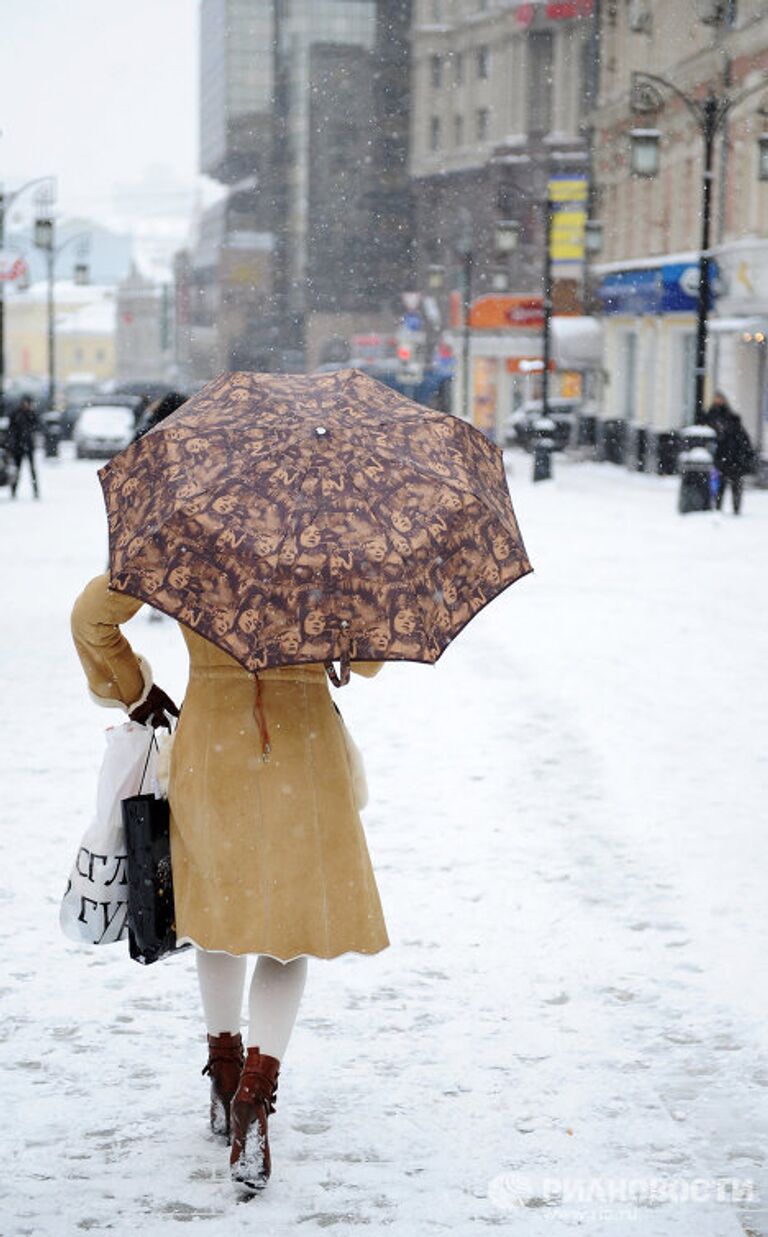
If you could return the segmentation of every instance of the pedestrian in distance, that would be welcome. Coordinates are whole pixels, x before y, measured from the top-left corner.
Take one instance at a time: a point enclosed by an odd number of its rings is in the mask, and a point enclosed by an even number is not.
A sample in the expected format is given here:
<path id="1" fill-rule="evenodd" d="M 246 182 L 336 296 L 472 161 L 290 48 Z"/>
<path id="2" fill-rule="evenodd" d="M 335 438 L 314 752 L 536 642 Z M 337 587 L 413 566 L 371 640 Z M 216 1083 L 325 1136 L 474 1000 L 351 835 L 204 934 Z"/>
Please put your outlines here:
<path id="1" fill-rule="evenodd" d="M 271 1165 L 266 1119 L 274 1111 L 278 1076 L 304 988 L 308 957 L 331 959 L 348 952 L 376 954 L 389 943 L 358 807 L 353 766 L 322 664 L 292 665 L 253 673 L 184 624 L 180 624 L 190 656 L 190 679 L 172 750 L 168 790 L 177 941 L 193 943 L 208 1039 L 208 1058 L 203 1070 L 211 1079 L 210 1125 L 213 1133 L 231 1139 L 230 1170 L 236 1188 L 252 1194 L 265 1186 Z M 150 666 L 131 647 L 119 627 L 140 610 L 141 601 L 109 589 L 107 574 L 92 579 L 74 606 L 72 624 L 75 643 L 95 703 L 122 707 L 133 721 L 158 727 L 180 712 L 168 695 L 153 682 Z M 249 955 L 258 955 L 248 994 L 249 1024 L 245 1046 L 239 1029 Z M 377 672 L 381 663 L 359 662 L 352 667 L 366 678 Z M 184 561 L 167 566 L 173 578 L 188 570 Z"/>
<path id="2" fill-rule="evenodd" d="M 706 422 L 716 433 L 716 447 L 714 461 L 717 477 L 715 504 L 718 510 L 722 509 L 726 488 L 730 486 L 734 515 L 741 512 L 745 476 L 754 471 L 754 452 L 752 444 L 739 416 L 731 407 L 724 393 L 719 391 L 715 395 L 706 416 Z"/>
<path id="3" fill-rule="evenodd" d="M 40 429 L 40 422 L 31 397 L 25 394 L 10 414 L 7 439 L 9 451 L 13 465 L 13 474 L 11 482 L 11 497 L 15 499 L 19 480 L 22 463 L 27 460 L 31 474 L 34 497 L 39 499 L 39 488 L 34 456 L 36 436 Z"/>

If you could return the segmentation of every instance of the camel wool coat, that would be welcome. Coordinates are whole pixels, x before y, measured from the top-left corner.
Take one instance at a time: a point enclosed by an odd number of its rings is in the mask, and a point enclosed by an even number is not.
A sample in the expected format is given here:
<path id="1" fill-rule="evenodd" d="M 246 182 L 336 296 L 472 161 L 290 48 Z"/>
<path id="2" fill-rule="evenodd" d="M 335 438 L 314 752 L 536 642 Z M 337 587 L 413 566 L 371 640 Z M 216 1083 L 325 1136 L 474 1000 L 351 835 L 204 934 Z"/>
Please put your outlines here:
<path id="1" fill-rule="evenodd" d="M 263 953 L 285 961 L 304 954 L 328 959 L 350 951 L 375 954 L 389 943 L 362 825 L 354 801 L 350 769 L 341 724 L 332 703 L 324 667 L 314 664 L 260 671 L 262 717 L 270 734 L 270 754 L 263 758 L 254 676 L 224 652 L 180 623 L 190 658 L 189 684 L 172 748 L 169 793 L 177 937 L 205 949 L 236 954 Z M 119 628 L 140 609 L 142 602 L 109 589 L 107 574 L 92 579 L 75 604 L 72 617 L 73 638 L 93 696 L 100 704 L 121 706 L 129 712 L 144 700 L 152 682 L 148 664 L 134 652 Z M 351 669 L 369 677 L 381 667 L 375 663 L 356 663 Z"/>

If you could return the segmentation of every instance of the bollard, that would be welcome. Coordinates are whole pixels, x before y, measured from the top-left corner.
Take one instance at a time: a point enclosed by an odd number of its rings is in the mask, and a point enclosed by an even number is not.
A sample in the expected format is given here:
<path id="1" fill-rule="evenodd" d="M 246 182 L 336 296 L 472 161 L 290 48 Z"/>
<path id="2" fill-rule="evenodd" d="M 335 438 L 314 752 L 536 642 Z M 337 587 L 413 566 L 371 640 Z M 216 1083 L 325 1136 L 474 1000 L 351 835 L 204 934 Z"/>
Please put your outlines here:
<path id="1" fill-rule="evenodd" d="M 554 443 L 552 439 L 545 437 L 535 441 L 533 451 L 533 481 L 538 482 L 552 478 L 552 455 L 554 448 Z"/>
<path id="2" fill-rule="evenodd" d="M 682 514 L 700 511 L 709 511 L 712 507 L 712 476 L 714 469 L 711 455 L 705 447 L 700 446 L 680 454 L 679 465 L 681 473 L 681 480 L 678 498 L 678 511 Z"/>

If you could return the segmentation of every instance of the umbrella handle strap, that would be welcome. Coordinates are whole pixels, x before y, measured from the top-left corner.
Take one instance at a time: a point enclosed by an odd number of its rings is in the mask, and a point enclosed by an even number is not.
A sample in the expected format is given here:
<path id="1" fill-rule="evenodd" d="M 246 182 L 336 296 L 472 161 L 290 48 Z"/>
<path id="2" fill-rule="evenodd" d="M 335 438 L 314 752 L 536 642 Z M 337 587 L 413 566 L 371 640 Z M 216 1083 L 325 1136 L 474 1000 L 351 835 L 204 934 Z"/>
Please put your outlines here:
<path id="1" fill-rule="evenodd" d="M 262 749 L 262 756 L 265 762 L 267 760 L 271 750 L 270 737 L 264 707 L 261 683 L 258 674 L 254 673 L 254 681 L 255 691 L 253 712 L 259 731 Z"/>
<path id="2" fill-rule="evenodd" d="M 329 678 L 334 686 L 338 687 L 348 684 L 350 677 L 350 636 L 346 622 L 343 622 L 341 630 L 339 661 L 339 670 L 337 674 L 332 658 L 324 664 Z"/>

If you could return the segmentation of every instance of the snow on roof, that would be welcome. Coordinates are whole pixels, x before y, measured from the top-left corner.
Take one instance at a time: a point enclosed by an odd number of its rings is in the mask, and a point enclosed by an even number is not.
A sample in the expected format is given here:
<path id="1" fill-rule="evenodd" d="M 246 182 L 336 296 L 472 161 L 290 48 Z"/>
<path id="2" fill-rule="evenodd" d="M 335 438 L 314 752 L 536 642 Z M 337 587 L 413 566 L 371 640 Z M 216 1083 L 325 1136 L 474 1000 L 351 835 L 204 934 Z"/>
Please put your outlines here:
<path id="1" fill-rule="evenodd" d="M 108 285 L 85 284 L 80 285 L 71 280 L 57 280 L 54 285 L 54 301 L 62 301 L 70 305 L 79 305 L 83 306 L 106 301 L 114 301 L 115 289 Z M 8 303 L 24 304 L 45 302 L 48 294 L 48 285 L 46 280 L 33 282 L 26 290 L 16 292 L 11 301 L 10 297 Z"/>
<path id="2" fill-rule="evenodd" d="M 116 305 L 113 299 L 99 303 L 85 306 L 58 315 L 56 328 L 58 334 L 94 334 L 113 335 L 116 327 Z"/>

